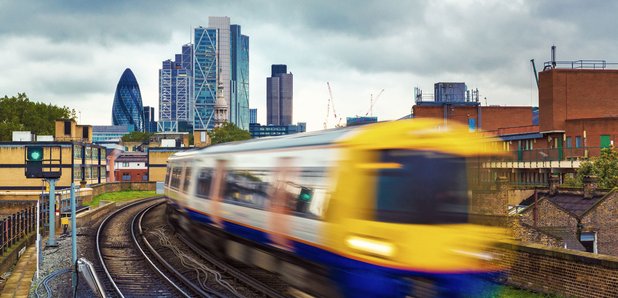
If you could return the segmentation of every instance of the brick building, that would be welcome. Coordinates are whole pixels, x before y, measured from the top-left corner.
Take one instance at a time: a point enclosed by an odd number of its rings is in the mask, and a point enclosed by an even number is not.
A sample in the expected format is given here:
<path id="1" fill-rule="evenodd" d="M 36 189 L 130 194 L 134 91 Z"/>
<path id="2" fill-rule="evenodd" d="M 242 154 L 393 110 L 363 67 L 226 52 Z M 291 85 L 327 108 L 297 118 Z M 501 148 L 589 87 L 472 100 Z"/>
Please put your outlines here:
<path id="1" fill-rule="evenodd" d="M 531 204 L 520 213 L 520 228 L 516 229 L 516 233 L 523 242 L 532 243 L 537 243 L 545 245 L 595 253 L 618 256 L 618 223 L 615 219 L 615 212 L 618 208 L 618 194 L 617 190 L 607 191 L 596 191 L 593 183 L 589 183 L 580 191 L 554 188 L 548 192 L 537 193 L 535 197 L 528 198 Z"/>
<path id="2" fill-rule="evenodd" d="M 148 181 L 148 169 L 147 160 L 148 158 L 147 153 L 139 152 L 123 152 L 116 157 L 114 161 L 114 181 L 131 182 L 139 182 Z"/>
<path id="3" fill-rule="evenodd" d="M 487 133 L 499 136 L 503 141 L 502 147 L 511 153 L 508 159 L 513 162 L 496 165 L 498 175 L 508 177 L 511 182 L 522 185 L 548 185 L 548 178 L 551 173 L 558 174 L 562 183 L 566 175 L 572 175 L 577 169 L 582 161 L 599 155 L 602 148 L 613 147 L 618 135 L 618 70 L 606 69 L 607 64 L 603 61 L 588 62 L 584 61 L 576 61 L 563 64 L 559 62 L 555 66 L 547 62 L 545 69 L 539 73 L 539 106 L 538 125 L 522 126 L 517 123 Z"/>

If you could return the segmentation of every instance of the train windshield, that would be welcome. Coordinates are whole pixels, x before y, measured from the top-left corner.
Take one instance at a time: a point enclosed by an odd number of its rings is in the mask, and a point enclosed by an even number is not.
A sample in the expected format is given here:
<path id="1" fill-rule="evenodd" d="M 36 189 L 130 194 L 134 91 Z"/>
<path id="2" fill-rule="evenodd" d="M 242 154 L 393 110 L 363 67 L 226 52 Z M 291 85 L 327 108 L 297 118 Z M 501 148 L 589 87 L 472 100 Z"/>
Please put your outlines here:
<path id="1" fill-rule="evenodd" d="M 426 151 L 396 150 L 385 150 L 380 153 L 380 163 L 391 166 L 381 168 L 378 173 L 376 220 L 385 222 L 423 224 L 440 224 L 463 223 L 467 222 L 468 200 L 466 161 L 464 157 Z"/>

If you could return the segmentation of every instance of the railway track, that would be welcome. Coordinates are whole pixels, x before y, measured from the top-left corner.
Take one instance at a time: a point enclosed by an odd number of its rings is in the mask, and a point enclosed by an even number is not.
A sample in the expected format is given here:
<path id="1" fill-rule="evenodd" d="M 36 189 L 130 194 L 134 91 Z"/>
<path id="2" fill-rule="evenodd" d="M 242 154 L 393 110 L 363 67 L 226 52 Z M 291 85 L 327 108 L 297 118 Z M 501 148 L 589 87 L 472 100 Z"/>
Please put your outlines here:
<path id="1" fill-rule="evenodd" d="M 145 254 L 136 236 L 134 226 L 136 220 L 146 207 L 158 204 L 156 199 L 147 199 L 130 204 L 116 211 L 103 220 L 97 232 L 96 239 L 96 249 L 105 278 L 104 285 L 108 296 L 129 297 L 145 297 L 149 296 L 164 297 L 191 297 L 197 295 L 185 289 L 181 282 L 174 278 L 170 278 L 162 269 Z"/>
<path id="2" fill-rule="evenodd" d="M 114 297 L 237 297 L 241 298 L 264 297 L 285 297 L 287 286 L 271 274 L 259 269 L 247 267 L 235 267 L 211 255 L 189 239 L 175 233 L 165 218 L 163 199 L 149 199 L 133 203 L 116 211 L 103 220 L 96 233 L 96 250 L 101 267 L 98 275 L 106 278 L 102 278 L 107 296 Z"/>
<path id="3" fill-rule="evenodd" d="M 274 274 L 260 269 L 234 263 L 230 263 L 226 260 L 216 257 L 204 248 L 178 233 L 174 229 L 166 219 L 165 205 L 145 215 L 144 235 L 150 246 L 164 259 L 176 265 L 176 269 L 196 283 L 202 285 L 205 290 L 214 291 L 225 297 L 290 297 L 284 295 L 290 287 Z"/>

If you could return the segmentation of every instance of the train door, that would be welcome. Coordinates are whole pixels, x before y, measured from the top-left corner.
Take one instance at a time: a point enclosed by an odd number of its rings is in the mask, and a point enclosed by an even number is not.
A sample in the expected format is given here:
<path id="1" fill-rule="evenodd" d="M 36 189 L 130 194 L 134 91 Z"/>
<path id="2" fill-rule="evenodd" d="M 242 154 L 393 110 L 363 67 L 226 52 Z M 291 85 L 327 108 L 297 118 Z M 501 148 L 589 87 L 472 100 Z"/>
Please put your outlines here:
<path id="1" fill-rule="evenodd" d="M 290 157 L 282 157 L 277 160 L 277 167 L 274 174 L 274 178 L 272 186 L 270 210 L 271 214 L 269 225 L 270 230 L 269 237 L 271 242 L 277 247 L 288 250 L 292 250 L 292 244 L 289 238 L 291 228 L 290 215 L 290 204 L 292 200 L 292 195 L 289 188 L 294 186 L 290 185 L 295 179 L 298 174 L 298 170 L 293 165 L 294 159 Z"/>
<path id="2" fill-rule="evenodd" d="M 214 225 L 223 228 L 223 221 L 221 218 L 221 207 L 222 195 L 224 192 L 226 169 L 227 161 L 222 159 L 216 161 L 214 176 L 212 180 L 210 189 L 211 207 L 212 212 L 211 217 Z"/>

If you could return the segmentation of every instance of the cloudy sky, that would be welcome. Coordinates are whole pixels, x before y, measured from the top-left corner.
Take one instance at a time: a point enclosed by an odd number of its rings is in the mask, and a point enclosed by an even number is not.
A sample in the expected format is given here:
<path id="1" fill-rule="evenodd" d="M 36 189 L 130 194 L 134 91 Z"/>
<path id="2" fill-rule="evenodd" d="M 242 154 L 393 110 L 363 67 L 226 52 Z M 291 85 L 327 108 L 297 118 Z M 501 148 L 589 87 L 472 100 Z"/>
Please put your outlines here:
<path id="1" fill-rule="evenodd" d="M 230 16 L 232 23 L 241 25 L 243 34 L 250 35 L 250 106 L 258 109 L 258 120 L 264 124 L 266 116 L 265 102 L 266 78 L 270 73 L 270 64 L 287 64 L 294 77 L 294 121 L 308 122 L 308 130 L 321 129 L 326 115 L 328 92 L 326 82 L 330 82 L 337 113 L 342 116 L 364 115 L 369 111 L 370 97 L 384 89 L 372 112 L 382 120 L 396 119 L 409 114 L 413 103 L 414 87 L 419 87 L 427 93 L 433 93 L 433 83 L 441 81 L 463 81 L 471 88 L 478 88 L 482 101 L 492 105 L 536 105 L 537 95 L 530 59 L 535 58 L 539 69 L 550 57 L 550 46 L 557 45 L 557 60 L 601 59 L 618 63 L 618 22 L 615 17 L 618 2 L 608 1 L 352 1 L 130 1 L 20 1 L 0 0 L 0 96 L 25 92 L 33 100 L 68 106 L 80 111 L 82 124 L 111 125 L 111 109 L 116 85 L 124 69 L 131 67 L 140 84 L 144 105 L 155 106 L 158 114 L 158 71 L 162 60 L 173 58 L 183 44 L 190 41 L 191 28 L 200 25 L 207 26 L 209 16 Z M 331 117 L 329 127 L 336 122 Z"/>

